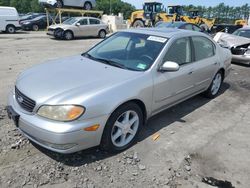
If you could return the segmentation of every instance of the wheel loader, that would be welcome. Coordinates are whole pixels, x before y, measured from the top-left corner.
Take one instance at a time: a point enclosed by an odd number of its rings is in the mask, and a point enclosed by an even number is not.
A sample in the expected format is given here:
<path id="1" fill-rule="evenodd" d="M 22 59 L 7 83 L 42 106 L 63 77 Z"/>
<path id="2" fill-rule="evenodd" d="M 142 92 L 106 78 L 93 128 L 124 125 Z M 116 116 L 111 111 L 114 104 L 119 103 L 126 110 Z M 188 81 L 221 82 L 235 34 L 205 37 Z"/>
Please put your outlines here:
<path id="1" fill-rule="evenodd" d="M 179 5 L 172 5 L 168 6 L 168 12 L 160 2 L 152 1 L 147 1 L 149 2 L 145 2 L 143 6 L 143 10 L 139 10 L 132 13 L 131 17 L 128 21 L 131 27 L 151 27 L 155 25 L 156 23 L 160 21 L 167 22 L 182 21 L 199 25 L 205 30 L 210 30 L 214 24 L 216 19 L 212 19 L 202 18 L 197 14 L 200 13 L 196 10 L 192 10 L 190 11 L 188 16 L 183 15 L 183 7 Z"/>

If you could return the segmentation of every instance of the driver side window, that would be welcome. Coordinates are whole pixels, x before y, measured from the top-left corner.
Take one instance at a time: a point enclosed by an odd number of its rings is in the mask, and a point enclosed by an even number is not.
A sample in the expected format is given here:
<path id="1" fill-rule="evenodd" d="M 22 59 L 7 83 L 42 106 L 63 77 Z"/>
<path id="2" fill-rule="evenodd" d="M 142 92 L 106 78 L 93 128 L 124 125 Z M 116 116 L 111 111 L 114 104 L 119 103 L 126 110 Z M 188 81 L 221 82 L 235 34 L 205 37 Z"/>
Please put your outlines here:
<path id="1" fill-rule="evenodd" d="M 163 62 L 170 61 L 178 63 L 180 65 L 181 65 L 193 62 L 192 61 L 192 57 L 191 48 L 190 39 L 188 38 L 180 38 L 182 39 L 177 39 L 170 47 L 167 52 L 164 58 L 163 57 Z"/>

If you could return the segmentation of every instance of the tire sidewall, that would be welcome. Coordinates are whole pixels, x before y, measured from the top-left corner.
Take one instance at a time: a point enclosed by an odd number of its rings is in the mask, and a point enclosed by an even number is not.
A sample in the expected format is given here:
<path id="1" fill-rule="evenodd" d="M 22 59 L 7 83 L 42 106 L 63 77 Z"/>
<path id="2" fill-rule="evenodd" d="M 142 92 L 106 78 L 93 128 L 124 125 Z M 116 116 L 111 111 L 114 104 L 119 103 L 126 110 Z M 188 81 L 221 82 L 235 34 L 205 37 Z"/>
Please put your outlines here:
<path id="1" fill-rule="evenodd" d="M 208 89 L 205 94 L 207 94 L 205 95 L 209 98 L 215 98 L 220 92 L 223 81 L 223 75 L 221 71 L 218 71 L 213 78 L 213 79 Z M 216 94 L 213 94 L 212 91 L 213 82 L 216 77 L 219 73 L 221 76 L 221 81 L 220 86 Z"/>
<path id="2" fill-rule="evenodd" d="M 32 26 L 32 30 L 34 31 L 38 31 L 39 30 L 39 26 L 35 24 Z"/>
<path id="3" fill-rule="evenodd" d="M 8 25 L 6 29 L 7 33 L 13 34 L 14 32 L 15 34 L 15 27 L 11 25 L 9 25 L 9 27 Z M 12 31 L 8 30 L 12 28 L 13 30 Z"/>
<path id="4" fill-rule="evenodd" d="M 100 38 L 106 38 L 106 32 L 104 30 L 102 30 L 99 32 L 99 36 Z M 104 35 L 102 36 L 102 32 Z M 105 34 L 104 33 L 105 33 Z"/>
<path id="5" fill-rule="evenodd" d="M 66 31 L 64 34 L 64 39 L 67 40 L 73 40 L 74 37 L 72 32 L 70 31 Z M 69 33 L 71 34 L 71 38 L 69 39 L 70 38 L 66 38 L 66 34 Z"/>
<path id="6" fill-rule="evenodd" d="M 107 150 L 114 153 L 122 151 L 130 147 L 134 144 L 138 137 L 140 131 L 143 124 L 143 114 L 141 109 L 137 104 L 130 102 L 132 103 L 127 103 L 119 107 L 112 113 L 107 122 L 105 126 L 104 131 L 102 136 L 101 147 L 102 149 Z M 139 118 L 139 124 L 137 132 L 132 140 L 126 145 L 122 147 L 118 147 L 114 145 L 111 139 L 111 135 L 113 127 L 118 118 L 125 112 L 131 110 L 135 112 L 136 112 Z"/>
<path id="7" fill-rule="evenodd" d="M 83 8 L 85 9 L 83 10 L 91 10 L 92 8 L 92 4 L 88 2 L 85 3 Z M 90 7 L 88 9 L 85 7 Z"/>

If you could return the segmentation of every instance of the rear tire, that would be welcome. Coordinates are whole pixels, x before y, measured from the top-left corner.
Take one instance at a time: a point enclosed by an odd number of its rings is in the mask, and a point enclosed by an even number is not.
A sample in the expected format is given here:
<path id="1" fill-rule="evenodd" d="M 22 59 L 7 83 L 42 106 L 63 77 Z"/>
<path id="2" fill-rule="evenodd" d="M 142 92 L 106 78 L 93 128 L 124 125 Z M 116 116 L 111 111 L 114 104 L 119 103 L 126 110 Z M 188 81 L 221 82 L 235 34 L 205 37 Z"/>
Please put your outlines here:
<path id="1" fill-rule="evenodd" d="M 64 39 L 67 40 L 73 40 L 74 39 L 74 35 L 73 35 L 72 31 L 65 31 L 64 34 Z"/>
<path id="2" fill-rule="evenodd" d="M 223 80 L 223 76 L 222 71 L 218 71 L 214 77 L 212 81 L 212 82 L 207 90 L 208 91 L 204 91 L 206 92 L 204 93 L 206 97 L 211 99 L 215 98 L 218 94 L 221 88 L 221 87 Z"/>
<path id="3" fill-rule="evenodd" d="M 205 24 L 201 24 L 200 27 L 202 31 L 208 32 L 209 31 L 209 27 Z"/>
<path id="4" fill-rule="evenodd" d="M 92 4 L 89 2 L 87 2 L 85 3 L 83 8 L 86 10 L 91 10 L 92 8 Z"/>
<path id="5" fill-rule="evenodd" d="M 133 27 L 136 28 L 145 27 L 144 23 L 142 23 L 144 22 L 140 20 L 136 20 L 133 24 Z"/>
<path id="6" fill-rule="evenodd" d="M 12 34 L 16 32 L 16 30 L 15 26 L 11 25 L 8 25 L 6 28 L 6 32 Z"/>
<path id="7" fill-rule="evenodd" d="M 105 126 L 101 142 L 101 148 L 107 151 L 115 153 L 126 149 L 133 145 L 137 139 L 140 130 L 143 124 L 143 114 L 141 108 L 136 104 L 132 102 L 129 102 L 119 107 L 112 113 Z"/>
<path id="8" fill-rule="evenodd" d="M 98 34 L 99 38 L 105 38 L 106 36 L 106 31 L 105 30 L 101 30 L 100 32 L 99 30 L 99 36 Z"/>

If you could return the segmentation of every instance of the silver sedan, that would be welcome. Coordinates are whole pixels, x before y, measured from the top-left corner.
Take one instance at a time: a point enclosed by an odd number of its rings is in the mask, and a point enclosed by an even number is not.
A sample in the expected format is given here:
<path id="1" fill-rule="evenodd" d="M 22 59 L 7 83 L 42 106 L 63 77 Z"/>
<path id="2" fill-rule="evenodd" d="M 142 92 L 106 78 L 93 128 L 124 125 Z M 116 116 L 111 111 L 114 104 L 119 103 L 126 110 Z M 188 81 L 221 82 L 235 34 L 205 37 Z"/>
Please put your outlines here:
<path id="1" fill-rule="evenodd" d="M 90 37 L 88 36 L 96 37 L 105 38 L 107 33 L 109 32 L 108 25 L 104 23 L 99 19 L 91 17 L 71 17 L 63 22 L 62 24 L 51 25 L 48 29 L 48 30 L 47 34 L 59 39 L 62 39 L 71 40 L 78 37 Z"/>
<path id="2" fill-rule="evenodd" d="M 217 96 L 224 78 L 229 74 L 231 58 L 230 51 L 222 48 L 205 34 L 190 31 L 162 28 L 164 29 L 136 29 L 117 32 L 88 51 L 80 55 L 51 61 L 26 70 L 18 77 L 15 87 L 9 96 L 7 111 L 10 118 L 14 120 L 15 124 L 24 135 L 34 142 L 48 149 L 62 153 L 71 153 L 98 145 L 109 151 L 115 152 L 123 150 L 129 147 L 135 142 L 140 130 L 150 117 L 172 106 L 200 93 L 204 93 L 207 97 L 212 98 Z"/>

